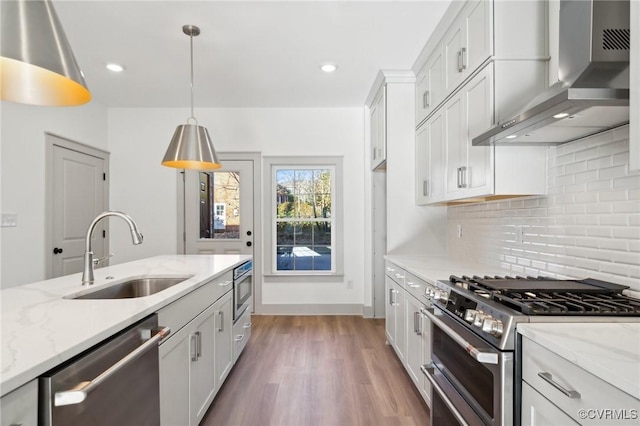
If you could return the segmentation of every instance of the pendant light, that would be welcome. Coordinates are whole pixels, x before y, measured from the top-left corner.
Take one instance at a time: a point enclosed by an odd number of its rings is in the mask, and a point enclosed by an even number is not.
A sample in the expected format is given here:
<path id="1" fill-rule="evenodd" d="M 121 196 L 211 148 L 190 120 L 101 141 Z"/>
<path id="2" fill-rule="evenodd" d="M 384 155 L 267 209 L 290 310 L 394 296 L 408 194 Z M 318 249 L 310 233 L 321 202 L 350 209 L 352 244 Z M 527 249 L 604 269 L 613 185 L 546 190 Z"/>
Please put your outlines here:
<path id="1" fill-rule="evenodd" d="M 198 125 L 197 121 L 194 116 L 193 85 L 193 37 L 200 35 L 200 29 L 196 26 L 186 24 L 183 28 L 183 32 L 190 37 L 191 51 L 191 116 L 187 119 L 187 123 L 177 126 L 170 144 L 162 161 L 162 165 L 169 167 L 184 169 L 202 170 L 217 169 L 221 167 L 208 132 L 206 128 Z M 193 119 L 194 125 L 188 122 Z"/>
<path id="2" fill-rule="evenodd" d="M 48 106 L 71 106 L 84 104 L 92 100 L 84 79 L 54 8 L 50 0 L 13 0 L 3 1 L 0 9 L 1 21 L 0 72 L 0 99 L 25 104 Z"/>

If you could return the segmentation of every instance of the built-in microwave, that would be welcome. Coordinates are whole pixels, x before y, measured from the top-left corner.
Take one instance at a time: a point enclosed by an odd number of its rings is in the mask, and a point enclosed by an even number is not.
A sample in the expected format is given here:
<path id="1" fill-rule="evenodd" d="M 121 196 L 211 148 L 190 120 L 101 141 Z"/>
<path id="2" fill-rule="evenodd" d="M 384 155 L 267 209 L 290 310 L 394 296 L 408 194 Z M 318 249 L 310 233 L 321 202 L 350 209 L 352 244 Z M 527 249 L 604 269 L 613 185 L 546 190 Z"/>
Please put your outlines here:
<path id="1" fill-rule="evenodd" d="M 233 270 L 233 297 L 234 303 L 233 318 L 234 322 L 238 320 L 249 306 L 251 304 L 252 296 L 252 261 L 247 261 Z"/>

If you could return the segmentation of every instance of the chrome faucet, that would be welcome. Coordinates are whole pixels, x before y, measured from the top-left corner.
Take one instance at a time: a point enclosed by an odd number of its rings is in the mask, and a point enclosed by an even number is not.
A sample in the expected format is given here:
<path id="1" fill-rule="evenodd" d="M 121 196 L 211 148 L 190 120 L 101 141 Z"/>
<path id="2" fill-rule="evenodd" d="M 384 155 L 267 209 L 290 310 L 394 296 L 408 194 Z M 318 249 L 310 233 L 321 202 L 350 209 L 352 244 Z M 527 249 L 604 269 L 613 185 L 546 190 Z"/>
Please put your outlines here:
<path id="1" fill-rule="evenodd" d="M 143 236 L 138 230 L 135 221 L 127 214 L 117 211 L 105 211 L 96 217 L 89 226 L 86 236 L 85 246 L 86 250 L 84 256 L 84 266 L 82 278 L 82 285 L 88 284 L 90 285 L 94 283 L 94 266 L 96 262 L 94 261 L 91 243 L 91 239 L 93 231 L 99 221 L 109 216 L 114 216 L 119 217 L 125 221 L 129 226 L 133 244 L 136 245 L 143 243 Z"/>

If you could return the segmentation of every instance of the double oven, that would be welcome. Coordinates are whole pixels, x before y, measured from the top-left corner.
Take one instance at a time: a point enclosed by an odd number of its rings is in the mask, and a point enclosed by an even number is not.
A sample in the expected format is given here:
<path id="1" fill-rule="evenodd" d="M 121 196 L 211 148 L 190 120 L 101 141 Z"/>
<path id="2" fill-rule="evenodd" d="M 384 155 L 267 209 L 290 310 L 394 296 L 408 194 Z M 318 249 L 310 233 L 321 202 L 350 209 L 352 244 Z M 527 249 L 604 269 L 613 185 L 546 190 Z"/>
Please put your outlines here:
<path id="1" fill-rule="evenodd" d="M 434 304 L 432 309 L 423 313 L 432 321 L 432 344 L 431 365 L 423 366 L 422 370 L 432 387 L 431 426 L 484 425 L 496 426 L 513 424 L 513 400 L 514 354 L 510 351 L 501 351 L 492 347 L 454 320 L 438 305 Z"/>
<path id="2" fill-rule="evenodd" d="M 522 349 L 516 330 L 517 324 L 533 322 L 602 322 L 637 321 L 640 316 L 640 300 L 629 297 L 622 293 L 628 287 L 593 279 L 573 280 L 561 280 L 545 277 L 452 276 L 447 280 L 439 281 L 426 290 L 426 295 L 431 301 L 431 308 L 421 311 L 431 322 L 431 363 L 420 368 L 432 386 L 431 426 L 518 426 L 521 422 L 521 367 Z"/>

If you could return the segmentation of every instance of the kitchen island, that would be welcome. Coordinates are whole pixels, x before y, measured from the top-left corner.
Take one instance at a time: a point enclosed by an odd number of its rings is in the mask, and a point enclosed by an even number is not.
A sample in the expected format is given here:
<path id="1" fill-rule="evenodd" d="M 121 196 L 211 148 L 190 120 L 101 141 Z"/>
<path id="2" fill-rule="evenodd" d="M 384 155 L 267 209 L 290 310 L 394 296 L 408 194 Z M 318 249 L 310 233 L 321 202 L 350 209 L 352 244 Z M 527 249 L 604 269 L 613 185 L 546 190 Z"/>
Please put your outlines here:
<path id="1" fill-rule="evenodd" d="M 150 314 L 155 312 L 204 285 L 212 279 L 230 271 L 233 267 L 251 259 L 250 255 L 169 255 L 149 258 L 95 270 L 95 284 L 91 286 L 91 291 L 106 287 L 117 281 L 134 277 L 149 276 L 159 277 L 190 276 L 185 281 L 150 296 L 127 299 L 105 300 L 76 300 L 65 298 L 88 290 L 87 286 L 82 286 L 80 273 L 7 289 L 0 292 L 1 320 L 1 333 L 0 338 L 2 349 L 0 377 L 0 390 L 2 397 L 52 368 L 66 361 Z"/>

